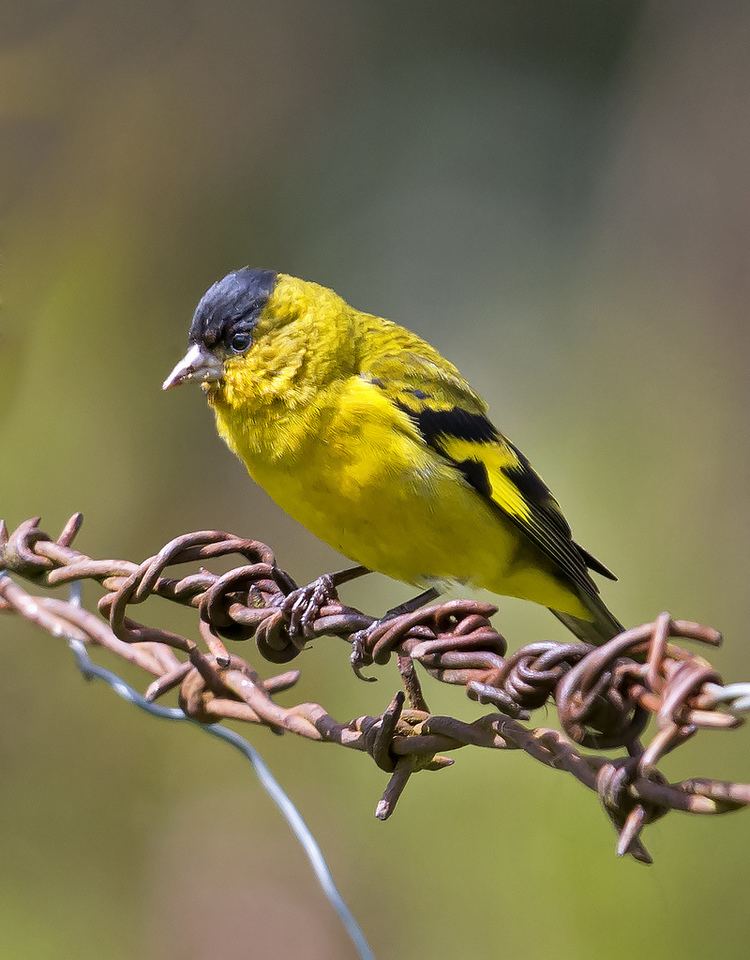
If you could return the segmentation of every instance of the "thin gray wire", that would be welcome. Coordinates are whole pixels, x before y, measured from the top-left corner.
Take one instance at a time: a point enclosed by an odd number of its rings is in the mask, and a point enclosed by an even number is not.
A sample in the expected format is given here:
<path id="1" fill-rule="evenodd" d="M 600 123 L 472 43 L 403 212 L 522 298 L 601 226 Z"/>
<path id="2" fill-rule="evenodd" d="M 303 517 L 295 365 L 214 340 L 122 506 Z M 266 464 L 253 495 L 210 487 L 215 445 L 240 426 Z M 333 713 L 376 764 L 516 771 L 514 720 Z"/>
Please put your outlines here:
<path id="1" fill-rule="evenodd" d="M 277 807 L 305 852 L 323 892 L 335 910 L 353 943 L 361 960 L 376 960 L 362 930 L 337 887 L 321 849 L 297 808 L 276 779 L 256 749 L 245 739 L 235 732 L 218 724 L 205 725 L 192 720 L 179 708 L 160 706 L 147 701 L 138 691 L 113 672 L 97 664 L 90 658 L 84 643 L 69 635 L 65 635 L 80 671 L 86 679 L 102 679 L 120 697 L 153 716 L 168 720 L 188 722 L 194 727 L 218 739 L 225 741 L 240 751 L 250 763 L 261 785 Z M 77 606 L 81 605 L 81 583 L 75 580 L 70 588 L 70 602 Z"/>

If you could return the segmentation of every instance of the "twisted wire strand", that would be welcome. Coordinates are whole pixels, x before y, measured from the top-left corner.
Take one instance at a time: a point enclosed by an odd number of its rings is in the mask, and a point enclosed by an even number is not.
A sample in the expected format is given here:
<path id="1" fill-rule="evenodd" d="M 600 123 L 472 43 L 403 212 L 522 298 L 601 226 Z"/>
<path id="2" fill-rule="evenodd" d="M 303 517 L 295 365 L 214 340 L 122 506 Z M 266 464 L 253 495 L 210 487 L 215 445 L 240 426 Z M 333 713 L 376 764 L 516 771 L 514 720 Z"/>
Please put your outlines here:
<path id="1" fill-rule="evenodd" d="M 219 724 L 199 724 L 178 707 L 167 707 L 152 703 L 114 672 L 97 664 L 91 659 L 85 642 L 61 629 L 60 633 L 67 641 L 82 676 L 87 680 L 98 679 L 103 681 L 122 699 L 150 715 L 162 719 L 189 723 L 195 728 L 234 747 L 248 760 L 261 785 L 286 821 L 303 850 L 326 897 L 333 907 L 354 945 L 360 960 L 375 960 L 375 956 L 361 928 L 338 888 L 322 851 L 301 814 L 259 753 L 247 740 L 234 731 Z M 69 591 L 69 604 L 74 608 L 81 609 L 81 581 L 72 581 Z M 0 584 L 7 575 L 0 571 Z"/>
<path id="2" fill-rule="evenodd" d="M 45 588 L 92 579 L 105 590 L 97 605 L 104 618 L 49 596 L 32 598 L 11 576 L 0 579 L 0 604 L 53 633 L 68 635 L 85 647 L 95 644 L 138 666 L 153 678 L 143 697 L 148 704 L 176 689 L 181 714 L 211 729 L 225 719 L 239 720 L 368 753 L 391 776 L 375 811 L 379 819 L 390 817 L 411 775 L 422 770 L 440 770 L 454 762 L 443 754 L 471 745 L 495 749 L 520 749 L 547 766 L 567 772 L 598 795 L 618 834 L 617 852 L 651 862 L 640 836 L 645 825 L 674 810 L 700 814 L 723 814 L 750 804 L 750 785 L 697 777 L 670 783 L 656 767 L 663 757 L 706 728 L 737 728 L 750 705 L 750 684 L 725 684 L 709 662 L 674 640 L 717 646 L 722 636 L 711 628 L 662 614 L 652 622 L 627 630 L 599 648 L 579 643 L 534 642 L 506 657 L 506 642 L 490 622 L 496 607 L 470 600 L 451 600 L 377 620 L 340 602 L 334 574 L 301 588 L 279 567 L 268 545 L 221 531 L 199 531 L 179 536 L 141 563 L 94 559 L 72 547 L 83 518 L 75 513 L 56 539 L 44 533 L 37 517 L 20 524 L 12 534 L 0 526 L 0 568 Z M 278 704 L 275 697 L 296 685 L 300 671 L 290 670 L 265 678 L 224 642 L 254 638 L 258 653 L 270 663 L 285 664 L 298 657 L 310 641 L 335 635 L 350 643 L 356 671 L 397 659 L 406 691 L 396 693 L 381 714 L 337 722 L 319 703 Z M 470 722 L 429 713 L 414 663 L 440 682 L 463 686 L 470 698 L 494 710 Z M 136 621 L 131 610 L 153 595 L 197 610 L 199 641 Z M 524 725 L 533 711 L 553 703 L 563 731 Z M 210 572 L 202 563 L 236 553 L 243 563 L 221 575 Z M 171 568 L 186 563 L 199 566 L 187 575 L 173 575 Z M 615 759 L 582 751 L 624 749 Z M 650 722 L 657 729 L 648 744 L 641 740 Z M 339 576 L 338 584 L 364 572 L 358 569 Z"/>

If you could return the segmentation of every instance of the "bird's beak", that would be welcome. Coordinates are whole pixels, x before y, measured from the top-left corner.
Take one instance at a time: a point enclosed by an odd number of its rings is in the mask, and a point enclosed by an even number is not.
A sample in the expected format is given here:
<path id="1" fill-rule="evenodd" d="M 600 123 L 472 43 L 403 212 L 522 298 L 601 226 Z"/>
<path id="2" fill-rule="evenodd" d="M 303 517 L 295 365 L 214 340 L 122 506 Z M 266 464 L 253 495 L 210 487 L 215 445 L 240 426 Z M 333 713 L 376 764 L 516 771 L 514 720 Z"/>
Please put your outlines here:
<path id="1" fill-rule="evenodd" d="M 176 365 L 163 384 L 163 391 L 187 382 L 213 382 L 219 380 L 223 375 L 223 362 L 201 344 L 193 344 L 185 355 Z"/>

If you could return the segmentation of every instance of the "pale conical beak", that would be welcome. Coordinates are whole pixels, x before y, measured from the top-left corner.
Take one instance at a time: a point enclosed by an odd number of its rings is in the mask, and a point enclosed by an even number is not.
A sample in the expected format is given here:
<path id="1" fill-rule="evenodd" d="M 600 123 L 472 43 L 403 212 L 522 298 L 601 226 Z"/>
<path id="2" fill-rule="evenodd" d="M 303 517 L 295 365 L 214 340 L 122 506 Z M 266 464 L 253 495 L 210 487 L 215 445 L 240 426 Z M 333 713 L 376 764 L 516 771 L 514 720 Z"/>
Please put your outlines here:
<path id="1" fill-rule="evenodd" d="M 163 391 L 187 382 L 213 382 L 219 380 L 223 375 L 223 363 L 201 344 L 193 344 L 185 355 L 176 365 L 163 384 Z"/>

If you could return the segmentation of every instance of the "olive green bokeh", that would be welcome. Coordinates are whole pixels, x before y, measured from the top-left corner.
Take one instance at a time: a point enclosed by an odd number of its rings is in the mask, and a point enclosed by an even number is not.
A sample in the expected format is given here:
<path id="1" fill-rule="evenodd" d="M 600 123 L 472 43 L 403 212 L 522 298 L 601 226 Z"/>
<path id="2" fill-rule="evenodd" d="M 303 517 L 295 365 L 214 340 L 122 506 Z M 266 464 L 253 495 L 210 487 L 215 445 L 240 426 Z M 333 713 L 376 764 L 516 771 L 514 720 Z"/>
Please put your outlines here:
<path id="1" fill-rule="evenodd" d="M 727 644 L 716 660 L 728 678 L 748 678 L 746 556 L 750 531 L 748 387 L 750 205 L 747 188 L 750 9 L 740 3 L 529 2 L 525 3 L 265 2 L 116 4 L 0 1 L 0 230 L 3 310 L 0 321 L 0 511 L 12 524 L 39 512 L 52 532 L 77 508 L 87 514 L 80 544 L 95 555 L 142 558 L 179 531 L 216 526 L 265 539 L 300 581 L 339 561 L 271 504 L 217 440 L 199 390 L 161 394 L 161 381 L 181 353 L 193 305 L 212 280 L 243 263 L 273 267 L 329 284 L 357 305 L 405 321 L 440 347 L 490 400 L 495 420 L 521 446 L 556 492 L 580 539 L 621 576 L 605 597 L 623 621 L 639 623 L 664 609 L 723 628 Z M 41 958 L 350 957 L 349 945 L 281 820 L 237 757 L 190 730 L 158 724 L 78 678 L 61 643 L 3 618 L 0 696 L 0 957 Z M 614 836 L 592 794 L 524 756 L 465 750 L 450 771 L 414 777 L 393 820 L 381 825 L 371 815 L 385 778 L 365 757 L 253 730 L 253 738 L 312 826 L 380 958 L 590 957 L 747 956 L 746 867 L 750 814 L 703 820 L 674 814 L 652 828 L 646 838 L 657 862 L 650 870 L 614 858 Z M 397 685 L 392 667 L 370 686 L 354 680 L 341 642 L 326 639 L 303 657 L 299 698 L 320 700 L 340 719 L 383 708 Z M 747 738 L 741 733 L 707 735 L 665 765 L 669 773 L 748 778 Z M 514 645 L 562 633 L 548 613 L 505 601 L 497 622 Z M 372 577 L 346 595 L 374 612 L 406 597 L 405 588 Z M 428 684 L 432 709 L 477 716 L 461 692 Z M 153 605 L 147 611 L 187 631 L 191 617 Z"/>

